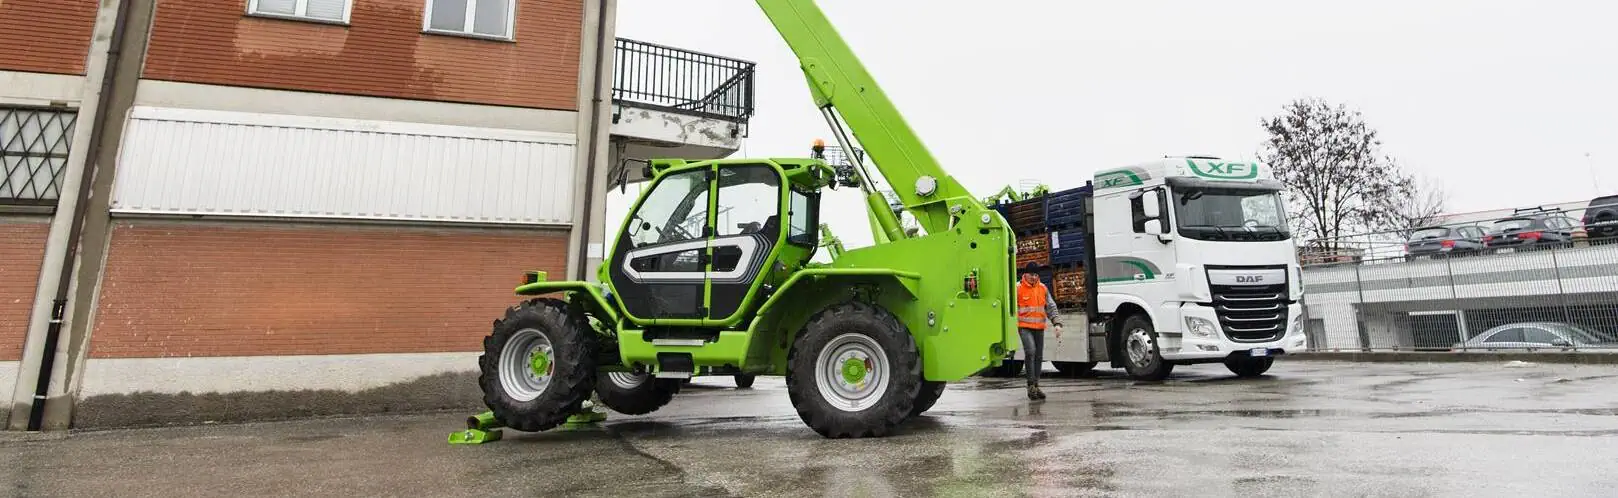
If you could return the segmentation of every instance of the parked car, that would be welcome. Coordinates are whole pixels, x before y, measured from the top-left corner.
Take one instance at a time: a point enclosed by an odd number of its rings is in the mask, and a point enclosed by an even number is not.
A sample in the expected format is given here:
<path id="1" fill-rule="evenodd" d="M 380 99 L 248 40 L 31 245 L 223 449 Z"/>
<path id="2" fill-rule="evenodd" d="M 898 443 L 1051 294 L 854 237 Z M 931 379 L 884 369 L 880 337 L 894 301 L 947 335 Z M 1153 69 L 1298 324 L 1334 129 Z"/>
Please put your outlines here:
<path id="1" fill-rule="evenodd" d="M 1582 325 L 1558 322 L 1520 322 L 1493 327 L 1463 343 L 1454 345 L 1456 349 L 1507 349 L 1618 348 L 1618 343 L 1611 334 L 1602 333 Z"/>
<path id="2" fill-rule="evenodd" d="M 1483 240 L 1486 235 L 1482 227 L 1472 226 L 1451 227 L 1437 226 L 1418 228 L 1412 231 L 1405 244 L 1406 261 L 1426 256 L 1443 257 L 1480 253 L 1486 248 Z"/>
<path id="3" fill-rule="evenodd" d="M 1483 238 L 1488 252 L 1511 252 L 1520 249 L 1555 247 L 1571 247 L 1576 221 L 1559 213 L 1549 212 L 1516 216 L 1495 221 L 1490 225 L 1489 234 Z"/>
<path id="4" fill-rule="evenodd" d="M 1618 195 L 1611 195 L 1592 199 L 1585 210 L 1581 221 L 1587 238 L 1592 244 L 1613 243 L 1618 240 Z"/>

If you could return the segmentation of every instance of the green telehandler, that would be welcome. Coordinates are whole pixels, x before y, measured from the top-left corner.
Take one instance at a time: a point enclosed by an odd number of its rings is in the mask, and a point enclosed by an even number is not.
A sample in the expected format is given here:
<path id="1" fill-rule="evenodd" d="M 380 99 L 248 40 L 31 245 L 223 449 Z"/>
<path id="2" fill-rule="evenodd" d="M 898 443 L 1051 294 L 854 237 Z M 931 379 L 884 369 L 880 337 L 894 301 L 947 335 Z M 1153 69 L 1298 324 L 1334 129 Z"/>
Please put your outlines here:
<path id="1" fill-rule="evenodd" d="M 825 438 L 880 437 L 935 404 L 947 385 L 999 364 L 1016 345 L 1013 287 L 1013 238 L 1008 224 L 943 170 L 818 7 L 810 0 L 758 0 L 758 4 L 798 58 L 814 100 L 843 150 L 854 150 L 855 139 L 921 230 L 907 232 L 864 161 L 833 167 L 824 160 L 824 145 L 817 140 L 810 157 L 709 160 L 657 159 L 648 166 L 649 185 L 632 206 L 599 270 L 598 281 L 548 281 L 544 272 L 527 272 L 515 293 L 527 299 L 507 310 L 484 341 L 479 380 L 489 412 L 482 424 L 537 433 L 561 426 L 593 402 L 623 414 L 649 414 L 670 402 L 687 378 L 701 375 L 784 376 L 790 400 L 803 422 Z M 823 241 L 819 213 L 822 190 L 860 188 L 877 244 L 845 251 L 833 240 L 830 263 L 810 262 Z"/>

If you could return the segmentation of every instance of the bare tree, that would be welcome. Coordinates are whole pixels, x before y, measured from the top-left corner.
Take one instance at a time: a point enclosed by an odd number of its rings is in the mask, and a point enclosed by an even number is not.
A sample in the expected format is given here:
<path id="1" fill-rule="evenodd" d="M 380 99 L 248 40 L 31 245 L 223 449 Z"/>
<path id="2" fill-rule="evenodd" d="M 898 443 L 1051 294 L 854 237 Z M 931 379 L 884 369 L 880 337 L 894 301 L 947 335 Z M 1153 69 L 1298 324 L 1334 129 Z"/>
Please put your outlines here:
<path id="1" fill-rule="evenodd" d="M 1440 224 L 1447 206 L 1447 196 L 1441 185 L 1430 178 L 1424 178 L 1412 184 L 1412 194 L 1409 198 L 1396 199 L 1395 212 L 1397 218 L 1394 230 L 1402 238 L 1407 238 L 1414 229 Z"/>
<path id="2" fill-rule="evenodd" d="M 1336 250 L 1340 248 L 1340 238 L 1346 235 L 1399 228 L 1407 219 L 1400 214 L 1408 200 L 1416 197 L 1417 189 L 1414 180 L 1402 173 L 1396 162 L 1381 153 L 1377 133 L 1364 122 L 1360 113 L 1319 99 L 1300 99 L 1287 104 L 1280 114 L 1263 120 L 1261 124 L 1269 135 L 1259 155 L 1273 167 L 1277 177 L 1286 187 L 1294 231 L 1319 249 Z"/>

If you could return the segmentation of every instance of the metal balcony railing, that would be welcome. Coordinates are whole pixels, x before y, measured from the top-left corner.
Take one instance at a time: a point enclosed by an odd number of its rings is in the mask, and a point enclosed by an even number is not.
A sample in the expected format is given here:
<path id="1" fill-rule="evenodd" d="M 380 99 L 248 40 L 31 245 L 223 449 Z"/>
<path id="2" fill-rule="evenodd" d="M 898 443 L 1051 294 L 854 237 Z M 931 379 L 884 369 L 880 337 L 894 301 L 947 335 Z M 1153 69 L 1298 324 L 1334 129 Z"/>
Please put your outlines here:
<path id="1" fill-rule="evenodd" d="M 640 106 L 744 123 L 754 112 L 754 63 L 741 60 L 622 38 L 615 40 L 614 75 L 612 97 L 615 102 L 631 103 Z"/>
<path id="2" fill-rule="evenodd" d="M 0 107 L 0 205 L 54 205 L 59 196 L 61 174 L 66 164 L 77 115 L 76 110 L 53 108 L 21 107 Z"/>

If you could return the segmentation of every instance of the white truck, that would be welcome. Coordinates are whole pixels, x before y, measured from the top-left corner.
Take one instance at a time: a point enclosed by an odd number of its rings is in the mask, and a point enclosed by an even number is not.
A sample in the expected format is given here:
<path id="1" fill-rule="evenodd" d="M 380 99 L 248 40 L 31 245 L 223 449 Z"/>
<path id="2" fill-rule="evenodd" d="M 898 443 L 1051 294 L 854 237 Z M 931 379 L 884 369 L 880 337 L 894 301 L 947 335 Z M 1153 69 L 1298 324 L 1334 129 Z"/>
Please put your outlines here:
<path id="1" fill-rule="evenodd" d="M 1165 158 L 1100 172 L 1076 190 L 1084 196 L 1083 306 L 1063 310 L 1064 334 L 1059 339 L 1047 330 L 1043 358 L 1065 373 L 1079 373 L 1102 363 L 1124 368 L 1132 378 L 1151 380 L 1165 379 L 1176 365 L 1222 363 L 1239 377 L 1259 376 L 1269 369 L 1275 356 L 1303 349 L 1306 343 L 1302 322 L 1300 269 L 1281 194 L 1282 187 L 1265 164 L 1198 156 Z M 1016 375 L 1022 369 L 1020 348 L 992 376 Z"/>

